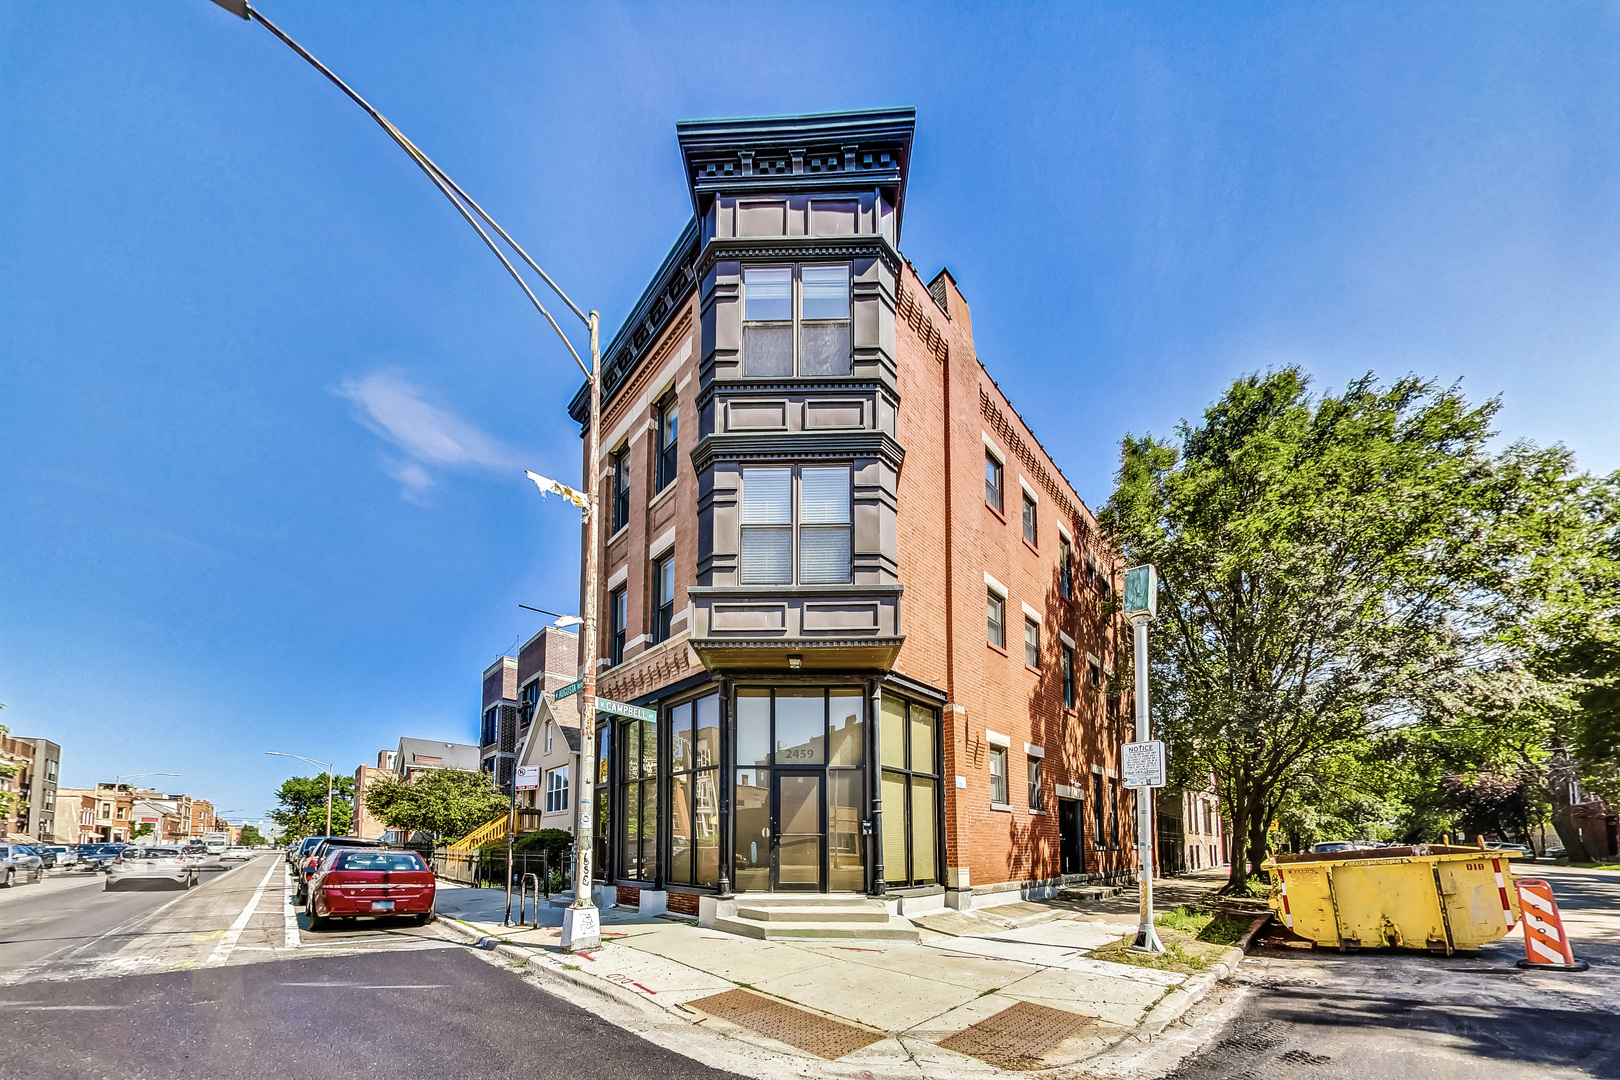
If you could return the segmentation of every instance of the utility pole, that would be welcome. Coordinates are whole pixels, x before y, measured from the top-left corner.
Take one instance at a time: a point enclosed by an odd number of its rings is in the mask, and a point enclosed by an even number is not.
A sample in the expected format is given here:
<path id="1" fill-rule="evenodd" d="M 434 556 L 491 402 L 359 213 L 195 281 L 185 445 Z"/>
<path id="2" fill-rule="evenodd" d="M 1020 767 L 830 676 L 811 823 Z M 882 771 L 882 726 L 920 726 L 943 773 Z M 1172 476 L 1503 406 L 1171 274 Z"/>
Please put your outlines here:
<path id="1" fill-rule="evenodd" d="M 1124 614 L 1133 622 L 1136 742 L 1123 748 L 1121 774 L 1126 785 L 1135 788 L 1137 847 L 1139 867 L 1139 924 L 1132 951 L 1162 953 L 1165 949 L 1155 930 L 1153 913 L 1154 827 L 1153 788 L 1165 784 L 1163 744 L 1150 742 L 1148 655 L 1147 627 L 1156 612 L 1157 584 L 1156 569 L 1149 564 L 1127 570 L 1124 593 Z"/>
<path id="2" fill-rule="evenodd" d="M 542 491 L 564 495 L 582 509 L 587 525 L 584 665 L 581 710 L 581 794 L 576 810 L 575 903 L 564 912 L 562 941 L 564 949 L 575 952 L 600 945 L 600 918 L 591 896 L 591 799 L 585 777 L 594 777 L 594 726 L 596 643 L 596 596 L 599 574 L 599 497 L 598 462 L 601 420 L 599 314 L 582 310 L 511 236 L 507 231 L 394 125 L 332 71 L 245 0 L 213 0 L 219 7 L 244 20 L 259 23 L 318 71 L 372 118 L 409 157 L 473 228 L 561 340 L 589 383 L 591 407 L 584 494 L 529 472 Z M 491 235 L 490 230 L 538 276 L 589 330 L 591 362 L 588 368 L 576 348 Z"/>

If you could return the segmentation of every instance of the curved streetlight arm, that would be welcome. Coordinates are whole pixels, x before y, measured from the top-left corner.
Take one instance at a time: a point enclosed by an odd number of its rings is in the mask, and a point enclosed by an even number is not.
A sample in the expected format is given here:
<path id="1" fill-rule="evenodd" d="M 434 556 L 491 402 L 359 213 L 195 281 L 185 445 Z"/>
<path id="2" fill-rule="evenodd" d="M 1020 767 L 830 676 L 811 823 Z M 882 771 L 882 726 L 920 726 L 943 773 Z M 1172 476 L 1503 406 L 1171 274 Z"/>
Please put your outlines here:
<path id="1" fill-rule="evenodd" d="M 257 21 L 322 74 L 370 116 L 416 163 L 476 231 L 557 334 L 588 380 L 593 375 L 556 321 L 483 228 L 468 211 L 468 206 L 493 229 L 552 289 L 581 321 L 589 326 L 589 318 L 522 247 L 472 198 L 375 108 L 314 56 L 244 0 L 215 0 L 216 4 L 246 20 Z"/>
<path id="2" fill-rule="evenodd" d="M 326 770 L 327 780 L 326 811 L 326 835 L 330 836 L 332 827 L 333 777 L 334 765 L 300 755 L 278 752 L 266 751 L 267 756 L 285 756 L 308 762 L 322 767 Z"/>

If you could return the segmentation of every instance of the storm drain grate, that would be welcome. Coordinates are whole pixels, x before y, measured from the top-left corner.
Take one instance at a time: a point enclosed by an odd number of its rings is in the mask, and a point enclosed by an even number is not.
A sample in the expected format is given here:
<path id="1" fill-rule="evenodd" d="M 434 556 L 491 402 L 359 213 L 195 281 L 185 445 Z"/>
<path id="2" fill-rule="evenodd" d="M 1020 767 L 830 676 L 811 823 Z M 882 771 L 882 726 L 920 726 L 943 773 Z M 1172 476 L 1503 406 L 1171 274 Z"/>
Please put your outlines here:
<path id="1" fill-rule="evenodd" d="M 763 996 L 738 989 L 685 1003 L 688 1007 L 748 1028 L 760 1034 L 828 1060 L 834 1060 L 881 1040 L 885 1036 L 827 1018 Z"/>
<path id="2" fill-rule="evenodd" d="M 938 1043 L 943 1048 L 979 1059 L 1003 1069 L 1030 1069 L 1042 1066 L 1042 1056 L 1066 1040 L 1082 1033 L 1096 1024 L 1093 1018 L 1027 1002 L 1018 1002 L 998 1013 L 974 1024 Z"/>

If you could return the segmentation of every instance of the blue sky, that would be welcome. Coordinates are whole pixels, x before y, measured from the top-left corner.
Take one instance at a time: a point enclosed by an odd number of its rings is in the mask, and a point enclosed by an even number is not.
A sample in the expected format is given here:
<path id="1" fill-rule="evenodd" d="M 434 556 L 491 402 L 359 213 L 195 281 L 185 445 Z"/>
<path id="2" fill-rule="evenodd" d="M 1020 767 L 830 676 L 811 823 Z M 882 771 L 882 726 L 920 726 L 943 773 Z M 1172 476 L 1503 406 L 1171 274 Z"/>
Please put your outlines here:
<path id="1" fill-rule="evenodd" d="M 1106 500 L 1125 432 L 1169 432 L 1241 373 L 1298 361 L 1330 387 L 1368 370 L 1458 380 L 1474 398 L 1503 394 L 1502 437 L 1566 442 L 1590 470 L 1620 469 L 1620 181 L 1620 7 L 1615 4 L 737 5 L 325 4 L 264 0 L 264 11 L 357 87 L 491 210 L 611 330 L 625 314 L 690 214 L 672 131 L 677 118 L 914 105 L 919 119 L 902 247 L 924 277 L 949 264 L 971 304 L 979 353 L 1089 503 Z M 120 5 L 0 2 L 0 655 L 0 722 L 62 743 L 67 784 L 150 770 L 181 773 L 166 783 L 256 818 L 289 770 L 263 750 L 307 754 L 351 770 L 402 735 L 467 740 L 475 730 L 481 668 L 543 623 L 517 603 L 570 611 L 577 605 L 578 528 L 558 500 L 541 501 L 521 470 L 578 478 L 578 433 L 563 412 L 578 373 L 471 231 L 371 122 L 271 36 L 202 0 Z"/>

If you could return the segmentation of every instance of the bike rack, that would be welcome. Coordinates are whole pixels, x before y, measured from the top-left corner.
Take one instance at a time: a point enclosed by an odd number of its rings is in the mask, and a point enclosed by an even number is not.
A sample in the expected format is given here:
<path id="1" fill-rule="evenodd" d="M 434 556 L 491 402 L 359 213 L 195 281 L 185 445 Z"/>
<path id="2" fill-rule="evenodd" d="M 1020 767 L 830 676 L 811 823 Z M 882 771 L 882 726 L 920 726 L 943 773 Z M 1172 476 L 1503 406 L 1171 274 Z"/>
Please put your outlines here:
<path id="1" fill-rule="evenodd" d="M 530 925 L 538 929 L 538 918 L 541 888 L 541 884 L 537 875 L 533 873 L 525 873 L 521 879 L 519 893 L 519 926 Z M 532 910 L 533 924 L 525 923 L 524 916 L 524 907 L 526 900 L 531 894 L 533 898 Z M 533 883 L 531 892 L 531 882 Z"/>

